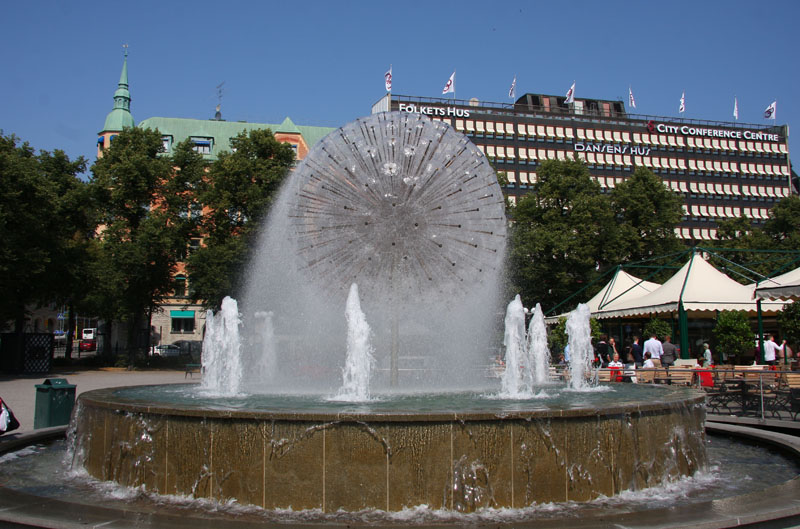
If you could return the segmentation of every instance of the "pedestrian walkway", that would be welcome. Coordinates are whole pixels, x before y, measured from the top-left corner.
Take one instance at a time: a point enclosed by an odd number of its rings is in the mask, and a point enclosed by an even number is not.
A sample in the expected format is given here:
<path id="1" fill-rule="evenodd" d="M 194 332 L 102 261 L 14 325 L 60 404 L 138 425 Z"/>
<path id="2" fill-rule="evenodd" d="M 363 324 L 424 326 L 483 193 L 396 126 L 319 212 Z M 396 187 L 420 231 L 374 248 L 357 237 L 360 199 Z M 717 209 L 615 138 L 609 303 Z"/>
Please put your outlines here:
<path id="1" fill-rule="evenodd" d="M 78 369 L 72 368 L 56 368 L 50 374 L 26 375 L 0 375 L 0 397 L 11 409 L 21 424 L 19 429 L 7 435 L 32 431 L 34 427 L 35 401 L 36 393 L 35 385 L 40 384 L 47 378 L 65 378 L 71 384 L 76 385 L 76 396 L 86 391 L 111 387 L 142 385 L 183 383 L 188 382 L 184 370 L 155 370 L 129 371 L 123 368 Z M 199 382 L 196 377 L 193 382 Z"/>

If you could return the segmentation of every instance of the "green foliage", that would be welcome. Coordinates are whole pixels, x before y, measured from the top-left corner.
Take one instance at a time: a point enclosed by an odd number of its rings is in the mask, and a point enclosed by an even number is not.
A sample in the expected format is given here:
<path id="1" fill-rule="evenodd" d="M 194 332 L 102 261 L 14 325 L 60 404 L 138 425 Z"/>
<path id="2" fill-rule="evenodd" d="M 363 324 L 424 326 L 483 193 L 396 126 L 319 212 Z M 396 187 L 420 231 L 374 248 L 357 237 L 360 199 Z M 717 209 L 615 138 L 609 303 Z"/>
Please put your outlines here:
<path id="1" fill-rule="evenodd" d="M 717 258 L 711 260 L 712 264 L 721 268 L 735 269 L 745 275 L 729 274 L 735 279 L 744 284 L 748 284 L 758 279 L 774 275 L 776 271 L 791 265 L 791 261 L 796 260 L 800 254 L 800 196 L 791 195 L 776 203 L 770 211 L 769 219 L 765 221 L 762 227 L 753 225 L 751 220 L 745 216 L 738 218 L 718 221 L 718 246 L 732 251 L 725 251 L 723 257 L 739 267 L 734 267 L 729 263 Z"/>
<path id="2" fill-rule="evenodd" d="M 618 243 L 615 219 L 607 196 L 600 193 L 600 187 L 591 177 L 585 165 L 577 160 L 565 161 L 545 160 L 537 172 L 538 180 L 532 193 L 519 200 L 513 211 L 513 224 L 510 236 L 509 275 L 514 290 L 522 294 L 523 299 L 541 303 L 546 310 L 565 298 L 581 286 L 592 281 L 608 267 L 616 264 Z"/>
<path id="3" fill-rule="evenodd" d="M 665 265 L 669 259 L 653 259 L 659 257 L 674 254 L 684 249 L 684 245 L 675 234 L 674 227 L 680 222 L 682 215 L 681 199 L 679 195 L 666 187 L 660 178 L 644 167 L 638 167 L 627 180 L 617 185 L 611 192 L 611 201 L 617 220 L 620 233 L 618 259 L 620 263 L 648 260 L 649 265 Z M 652 277 L 653 281 L 664 281 L 673 272 L 666 270 L 659 275 Z"/>
<path id="4" fill-rule="evenodd" d="M 787 340 L 794 352 L 800 352 L 800 302 L 796 302 L 786 305 L 782 311 L 778 316 L 778 320 L 782 333 L 782 338 Z"/>
<path id="5" fill-rule="evenodd" d="M 732 358 L 740 357 L 753 349 L 753 332 L 750 326 L 748 317 L 746 312 L 742 311 L 723 311 L 719 313 L 713 333 L 718 355 L 722 358 L 726 354 L 730 362 Z"/>
<path id="6" fill-rule="evenodd" d="M 644 340 L 654 335 L 660 340 L 663 341 L 665 336 L 671 334 L 671 326 L 664 320 L 656 318 L 651 318 L 643 328 Z"/>
<path id="7" fill-rule="evenodd" d="M 101 285 L 95 292 L 93 300 L 98 315 L 113 321 L 125 321 L 129 322 L 128 351 L 128 363 L 132 364 L 145 315 L 171 293 L 172 277 L 179 257 L 184 253 L 188 235 L 193 231 L 193 220 L 181 212 L 181 204 L 188 199 L 194 180 L 190 178 L 174 178 L 176 172 L 170 159 L 160 156 L 162 149 L 161 134 L 156 130 L 132 128 L 122 131 L 92 167 L 93 177 L 90 184 L 100 208 L 100 218 L 103 228 L 99 233 L 93 269 L 96 284 Z M 176 170 L 181 176 L 183 165 Z"/>
<path id="8" fill-rule="evenodd" d="M 211 211 L 203 217 L 202 230 L 207 236 L 202 247 L 192 253 L 189 257 L 187 265 L 195 299 L 202 300 L 209 308 L 218 308 L 226 295 L 233 295 L 241 280 L 249 250 L 255 244 L 258 229 L 288 172 L 294 163 L 294 152 L 288 144 L 278 142 L 269 129 L 259 129 L 241 133 L 230 141 L 234 151 L 221 153 L 218 159 L 210 166 L 208 176 L 198 187 L 198 200 Z"/>
<path id="9" fill-rule="evenodd" d="M 14 136 L 4 136 L 0 131 L 0 300 L 0 317 L 2 321 L 15 320 L 18 325 L 24 320 L 26 305 L 47 303 L 72 298 L 80 284 L 77 280 L 91 222 L 82 205 L 85 194 L 85 185 L 78 176 L 86 167 L 83 158 L 72 161 L 61 151 L 35 153 L 30 144 L 22 143 Z"/>

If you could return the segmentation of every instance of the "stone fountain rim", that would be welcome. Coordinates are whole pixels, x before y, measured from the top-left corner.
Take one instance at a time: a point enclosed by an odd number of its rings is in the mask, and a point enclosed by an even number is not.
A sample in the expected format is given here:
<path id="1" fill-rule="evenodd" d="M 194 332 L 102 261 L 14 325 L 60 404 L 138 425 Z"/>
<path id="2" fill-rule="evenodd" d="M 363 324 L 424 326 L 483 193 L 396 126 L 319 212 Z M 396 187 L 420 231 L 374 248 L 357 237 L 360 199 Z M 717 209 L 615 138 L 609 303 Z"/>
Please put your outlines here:
<path id="1" fill-rule="evenodd" d="M 536 402 L 532 401 L 530 409 L 507 411 L 476 411 L 462 410 L 425 412 L 405 410 L 388 411 L 376 410 L 362 412 L 353 410 L 339 411 L 292 411 L 261 409 L 212 408 L 177 404 L 170 404 L 120 397 L 116 391 L 138 388 L 159 387 L 164 385 L 144 385 L 119 388 L 105 388 L 84 392 L 78 398 L 78 402 L 92 407 L 121 410 L 132 413 L 217 419 L 308 421 L 399 422 L 441 422 L 466 421 L 528 420 L 593 418 L 631 414 L 659 414 L 675 405 L 699 405 L 705 403 L 705 393 L 692 388 L 656 385 L 664 394 L 664 398 L 656 401 L 640 403 L 626 403 L 600 408 L 592 406 L 578 406 L 570 408 L 555 409 L 536 407 Z"/>
<path id="2" fill-rule="evenodd" d="M 656 526 L 664 528 L 692 527 L 712 529 L 754 524 L 772 520 L 781 520 L 783 526 L 800 521 L 800 503 L 796 501 L 800 490 L 800 476 L 763 490 L 723 499 L 701 502 L 681 508 L 671 507 L 615 515 L 610 517 L 606 514 L 568 520 L 570 526 L 578 528 L 620 527 L 647 528 Z M 65 521 L 74 524 L 76 512 L 80 512 L 81 521 L 122 528 L 197 527 L 198 517 L 157 512 L 143 514 L 132 510 L 101 506 L 80 505 L 56 499 L 46 498 L 0 486 L 0 521 L 39 527 L 65 527 Z M 747 439 L 771 445 L 800 460 L 800 439 L 790 436 L 743 426 L 706 423 L 707 433 Z M 10 438 L 0 438 L 0 455 L 33 444 L 64 438 L 68 428 L 64 426 L 33 431 L 14 435 Z M 512 524 L 498 522 L 491 525 L 529 528 L 564 528 L 565 519 L 516 521 Z M 215 527 L 222 529 L 240 529 L 271 526 L 290 527 L 290 525 L 230 520 L 214 520 Z M 419 524 L 417 529 L 438 528 L 459 524 L 443 524 L 427 525 Z M 292 524 L 291 527 L 320 527 L 329 523 Z M 407 525 L 399 522 L 396 526 Z"/>

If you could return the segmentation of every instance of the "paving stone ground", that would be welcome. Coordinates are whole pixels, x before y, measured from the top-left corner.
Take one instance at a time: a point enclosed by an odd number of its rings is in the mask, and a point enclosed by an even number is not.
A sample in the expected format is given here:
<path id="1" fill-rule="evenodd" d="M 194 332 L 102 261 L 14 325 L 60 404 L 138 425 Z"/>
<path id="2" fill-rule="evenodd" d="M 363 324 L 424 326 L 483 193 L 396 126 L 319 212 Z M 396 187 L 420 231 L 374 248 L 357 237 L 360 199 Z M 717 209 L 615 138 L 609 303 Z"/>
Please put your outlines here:
<path id="1" fill-rule="evenodd" d="M 71 384 L 76 384 L 76 397 L 86 391 L 111 387 L 156 384 L 166 384 L 191 382 L 183 370 L 155 370 L 129 371 L 123 368 L 80 369 L 56 368 L 50 374 L 26 375 L 0 375 L 0 397 L 9 406 L 20 423 L 20 428 L 12 433 L 21 433 L 33 431 L 34 421 L 36 392 L 35 385 L 43 383 L 46 378 L 65 378 Z M 195 373 L 194 382 L 200 380 Z"/>

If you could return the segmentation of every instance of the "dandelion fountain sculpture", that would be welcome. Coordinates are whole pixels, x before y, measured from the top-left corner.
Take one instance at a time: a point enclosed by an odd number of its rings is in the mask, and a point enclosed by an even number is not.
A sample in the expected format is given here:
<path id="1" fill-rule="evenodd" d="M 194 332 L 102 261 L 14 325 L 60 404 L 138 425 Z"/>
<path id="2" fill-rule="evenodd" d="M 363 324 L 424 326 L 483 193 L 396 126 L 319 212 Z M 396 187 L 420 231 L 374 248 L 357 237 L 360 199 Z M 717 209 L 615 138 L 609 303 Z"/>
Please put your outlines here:
<path id="1" fill-rule="evenodd" d="M 123 388 L 82 393 L 75 422 L 76 459 L 92 476 L 166 494 L 183 494 L 276 509 L 316 509 L 323 512 L 374 510 L 395 511 L 414 506 L 469 512 L 486 507 L 524 507 L 536 502 L 581 501 L 653 485 L 694 472 L 705 463 L 702 396 L 676 388 L 637 388 L 628 392 L 569 392 L 562 384 L 553 399 L 529 398 L 518 390 L 539 385 L 542 379 L 514 371 L 531 363 L 521 302 L 509 309 L 514 332 L 505 336 L 521 348 L 515 366 L 509 365 L 501 399 L 499 381 L 486 375 L 491 345 L 496 341 L 498 296 L 506 237 L 505 203 L 495 175 L 482 152 L 448 125 L 417 114 L 383 113 L 359 119 L 323 139 L 291 174 L 274 206 L 250 271 L 251 280 L 242 296 L 241 379 L 222 382 L 207 370 L 202 386 Z M 346 361 L 344 344 L 373 369 L 368 377 Z M 352 400 L 353 392 L 342 389 L 343 370 L 346 382 L 360 380 L 370 391 Z M 531 327 L 539 354 L 544 354 L 538 317 Z M 588 344 L 576 337 L 573 356 Z M 210 371 L 221 362 L 206 358 Z M 341 314 L 346 305 L 350 328 Z"/>

